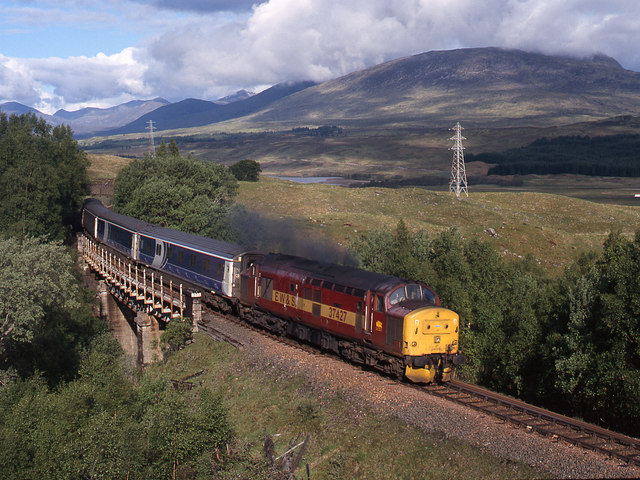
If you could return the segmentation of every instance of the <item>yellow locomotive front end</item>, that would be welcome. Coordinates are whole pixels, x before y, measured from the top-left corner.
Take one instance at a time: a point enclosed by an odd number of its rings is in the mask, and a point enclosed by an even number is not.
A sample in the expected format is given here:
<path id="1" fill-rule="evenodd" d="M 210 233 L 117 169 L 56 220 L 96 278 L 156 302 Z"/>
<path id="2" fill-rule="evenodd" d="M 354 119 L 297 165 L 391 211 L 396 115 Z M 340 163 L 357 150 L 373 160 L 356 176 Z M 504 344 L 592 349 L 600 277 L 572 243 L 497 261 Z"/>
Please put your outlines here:
<path id="1" fill-rule="evenodd" d="M 451 380 L 454 371 L 452 367 L 463 362 L 464 358 L 459 349 L 459 316 L 454 312 L 448 309 L 440 307 L 424 307 L 414 310 L 405 316 L 403 330 L 403 353 L 405 360 L 405 375 L 410 380 L 419 383 L 429 383 Z"/>

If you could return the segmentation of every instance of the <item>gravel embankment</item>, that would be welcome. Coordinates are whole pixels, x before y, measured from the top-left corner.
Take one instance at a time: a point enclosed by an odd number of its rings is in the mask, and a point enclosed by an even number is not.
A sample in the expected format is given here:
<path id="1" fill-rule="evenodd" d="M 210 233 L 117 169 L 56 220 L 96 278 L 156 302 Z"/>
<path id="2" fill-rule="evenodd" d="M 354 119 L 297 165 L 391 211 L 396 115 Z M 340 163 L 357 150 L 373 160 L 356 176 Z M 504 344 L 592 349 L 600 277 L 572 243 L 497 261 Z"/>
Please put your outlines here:
<path id="1" fill-rule="evenodd" d="M 246 346 L 245 350 L 251 362 L 274 371 L 275 375 L 302 375 L 309 380 L 310 386 L 319 396 L 338 393 L 360 411 L 384 412 L 427 431 L 462 440 L 478 446 L 491 454 L 510 461 L 525 463 L 546 472 L 555 478 L 640 478 L 640 467 L 631 466 L 606 456 L 532 433 L 466 407 L 419 391 L 408 386 L 346 363 L 334 357 L 309 353 L 297 348 L 286 345 L 217 317 L 206 315 L 206 320 L 229 336 L 241 339 Z"/>

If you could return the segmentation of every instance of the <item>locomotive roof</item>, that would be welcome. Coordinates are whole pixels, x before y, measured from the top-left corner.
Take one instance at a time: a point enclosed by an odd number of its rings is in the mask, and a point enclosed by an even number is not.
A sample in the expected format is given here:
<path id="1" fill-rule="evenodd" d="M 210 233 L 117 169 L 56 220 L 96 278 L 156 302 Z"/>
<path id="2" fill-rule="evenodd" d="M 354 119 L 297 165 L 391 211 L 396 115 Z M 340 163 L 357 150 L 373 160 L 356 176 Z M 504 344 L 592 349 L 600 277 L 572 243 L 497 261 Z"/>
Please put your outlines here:
<path id="1" fill-rule="evenodd" d="M 271 253 L 265 256 L 261 261 L 261 265 L 283 270 L 295 270 L 299 273 L 305 274 L 312 278 L 322 280 L 349 287 L 353 287 L 365 290 L 370 289 L 379 289 L 386 286 L 393 286 L 407 281 L 405 279 L 389 275 L 363 270 L 355 267 L 333 264 L 326 262 L 317 261 L 295 256 Z"/>
<path id="2" fill-rule="evenodd" d="M 84 203 L 84 208 L 99 217 L 149 237 L 181 245 L 193 249 L 211 253 L 218 256 L 230 259 L 247 252 L 246 248 L 233 244 L 214 239 L 159 226 L 131 217 L 114 212 L 106 207 L 98 199 L 89 199 Z"/>

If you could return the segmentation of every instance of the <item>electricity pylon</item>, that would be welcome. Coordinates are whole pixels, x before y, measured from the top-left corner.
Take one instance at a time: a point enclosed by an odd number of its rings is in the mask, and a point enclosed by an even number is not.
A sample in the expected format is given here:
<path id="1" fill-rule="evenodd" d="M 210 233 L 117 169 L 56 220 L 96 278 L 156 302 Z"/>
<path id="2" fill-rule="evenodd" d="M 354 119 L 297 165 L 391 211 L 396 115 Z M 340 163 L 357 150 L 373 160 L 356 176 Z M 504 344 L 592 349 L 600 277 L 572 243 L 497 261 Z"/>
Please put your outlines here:
<path id="1" fill-rule="evenodd" d="M 149 130 L 149 144 L 150 154 L 155 157 L 155 152 L 154 137 L 153 132 L 154 130 L 153 121 L 149 119 L 147 128 L 145 129 Z"/>
<path id="2" fill-rule="evenodd" d="M 451 179 L 449 187 L 449 191 L 455 193 L 458 199 L 463 191 L 468 198 L 468 191 L 464 160 L 462 141 L 466 139 L 461 134 L 462 127 L 458 121 L 452 129 L 457 133 L 449 139 L 454 141 L 454 145 L 449 149 L 453 150 L 453 158 L 451 172 Z"/>

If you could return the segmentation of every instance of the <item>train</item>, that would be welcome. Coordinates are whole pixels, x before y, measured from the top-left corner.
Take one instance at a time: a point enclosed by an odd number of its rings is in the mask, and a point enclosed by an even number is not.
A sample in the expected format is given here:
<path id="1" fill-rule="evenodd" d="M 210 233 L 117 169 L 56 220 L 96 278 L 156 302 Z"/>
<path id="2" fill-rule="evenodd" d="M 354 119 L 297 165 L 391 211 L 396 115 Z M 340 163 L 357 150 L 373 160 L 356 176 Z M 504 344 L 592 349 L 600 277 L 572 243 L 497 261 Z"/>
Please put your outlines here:
<path id="1" fill-rule="evenodd" d="M 224 313 L 232 313 L 244 321 L 281 336 L 289 336 L 335 354 L 357 364 L 364 365 L 384 373 L 418 383 L 446 382 L 454 377 L 457 366 L 465 362 L 459 343 L 460 320 L 456 313 L 441 306 L 439 296 L 427 285 L 398 277 L 279 253 L 266 253 L 250 250 L 241 246 L 152 224 L 114 212 L 96 199 L 86 199 L 82 209 L 82 228 L 86 235 L 132 261 L 174 277 L 203 292 L 205 301 Z"/>

